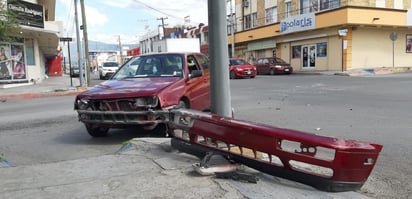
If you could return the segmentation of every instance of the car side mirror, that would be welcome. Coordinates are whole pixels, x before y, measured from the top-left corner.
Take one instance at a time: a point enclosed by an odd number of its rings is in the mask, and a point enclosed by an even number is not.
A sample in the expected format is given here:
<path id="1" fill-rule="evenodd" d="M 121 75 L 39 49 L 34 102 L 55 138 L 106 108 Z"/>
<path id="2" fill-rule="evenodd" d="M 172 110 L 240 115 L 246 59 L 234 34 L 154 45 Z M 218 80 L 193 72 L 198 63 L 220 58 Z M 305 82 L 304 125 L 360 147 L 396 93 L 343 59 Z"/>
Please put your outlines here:
<path id="1" fill-rule="evenodd" d="M 193 70 L 189 75 L 189 79 L 192 79 L 197 77 L 201 77 L 202 75 L 202 71 L 200 70 Z"/>

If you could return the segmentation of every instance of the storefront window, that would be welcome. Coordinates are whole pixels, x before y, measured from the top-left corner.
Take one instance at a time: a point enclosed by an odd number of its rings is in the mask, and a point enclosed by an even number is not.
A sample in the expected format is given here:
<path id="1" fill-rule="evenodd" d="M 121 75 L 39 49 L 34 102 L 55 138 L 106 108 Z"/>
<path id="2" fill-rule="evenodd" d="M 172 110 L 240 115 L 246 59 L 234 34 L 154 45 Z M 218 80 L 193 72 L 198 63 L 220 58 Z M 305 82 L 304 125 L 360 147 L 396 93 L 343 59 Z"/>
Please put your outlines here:
<path id="1" fill-rule="evenodd" d="M 258 58 L 262 58 L 265 57 L 265 50 L 259 50 L 258 52 L 257 50 L 258 56 Z"/>
<path id="2" fill-rule="evenodd" d="M 0 80 L 6 80 L 11 79 L 12 74 L 11 71 L 11 61 L 9 60 L 10 56 L 10 45 L 8 44 L 0 44 Z"/>
<path id="3" fill-rule="evenodd" d="M 24 58 L 24 46 L 22 45 L 11 45 L 11 56 L 12 62 L 11 62 L 13 70 L 13 79 L 25 79 L 26 77 L 26 70 Z"/>
<path id="4" fill-rule="evenodd" d="M 317 46 L 317 57 L 326 57 L 327 55 L 327 43 L 325 42 L 321 43 L 318 43 Z"/>
<path id="5" fill-rule="evenodd" d="M 26 56 L 26 64 L 29 65 L 35 65 L 34 50 L 34 46 L 33 39 L 25 39 Z"/>
<path id="6" fill-rule="evenodd" d="M 298 46 L 292 46 L 292 58 L 299 58 L 300 60 L 301 56 L 301 47 L 300 45 Z"/>
<path id="7" fill-rule="evenodd" d="M 24 47 L 23 43 L 0 43 L 0 80 L 17 80 L 26 79 L 26 71 Z"/>

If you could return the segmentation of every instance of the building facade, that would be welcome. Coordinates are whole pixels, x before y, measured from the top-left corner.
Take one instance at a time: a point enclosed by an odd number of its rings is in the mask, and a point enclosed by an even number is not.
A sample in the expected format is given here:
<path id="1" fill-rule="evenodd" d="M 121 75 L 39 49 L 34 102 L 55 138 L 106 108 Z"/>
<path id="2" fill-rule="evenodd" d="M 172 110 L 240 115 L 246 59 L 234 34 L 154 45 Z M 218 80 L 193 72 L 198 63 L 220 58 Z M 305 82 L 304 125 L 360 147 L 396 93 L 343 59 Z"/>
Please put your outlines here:
<path id="1" fill-rule="evenodd" d="M 3 73 L 0 77 L 0 88 L 4 88 L 34 83 L 42 81 L 48 75 L 61 75 L 61 58 L 59 46 L 59 39 L 62 28 L 62 23 L 55 21 L 55 0 L 5 0 L 2 2 L 7 3 L 7 9 L 14 11 L 21 26 L 21 31 L 13 42 L 0 41 L 0 48 L 3 54 L 0 61 Z M 60 70 L 54 70 L 53 66 L 60 67 Z"/>
<path id="2" fill-rule="evenodd" d="M 296 71 L 314 70 L 319 71 L 335 71 L 362 68 L 389 67 L 412 67 L 412 27 L 408 19 L 411 15 L 411 0 L 235 0 L 235 16 L 236 14 L 234 40 L 236 57 L 241 57 L 252 62 L 258 58 L 276 56 L 281 58 L 290 63 Z M 232 40 L 232 35 L 228 34 L 228 44 L 230 47 Z"/>

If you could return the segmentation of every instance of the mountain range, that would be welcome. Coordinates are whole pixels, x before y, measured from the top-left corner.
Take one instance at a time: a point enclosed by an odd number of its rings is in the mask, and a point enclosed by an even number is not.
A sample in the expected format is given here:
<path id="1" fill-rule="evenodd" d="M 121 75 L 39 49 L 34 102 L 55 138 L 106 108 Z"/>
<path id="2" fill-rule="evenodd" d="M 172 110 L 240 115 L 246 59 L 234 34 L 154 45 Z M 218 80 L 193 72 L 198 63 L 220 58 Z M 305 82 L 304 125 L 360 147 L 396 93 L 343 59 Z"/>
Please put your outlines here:
<path id="1" fill-rule="evenodd" d="M 90 41 L 89 39 L 88 45 L 89 53 L 92 52 L 116 51 L 117 53 L 120 49 L 118 44 L 110 44 L 102 42 L 96 41 Z M 69 43 L 70 47 L 70 56 L 71 62 L 73 65 L 77 65 L 77 49 L 78 51 L 76 42 L 71 42 Z M 139 44 L 122 44 L 122 48 L 124 52 L 127 49 L 131 49 L 139 47 Z M 63 55 L 67 60 L 69 57 L 68 49 L 67 45 L 63 47 Z M 83 45 L 81 45 L 81 54 L 84 54 Z"/>

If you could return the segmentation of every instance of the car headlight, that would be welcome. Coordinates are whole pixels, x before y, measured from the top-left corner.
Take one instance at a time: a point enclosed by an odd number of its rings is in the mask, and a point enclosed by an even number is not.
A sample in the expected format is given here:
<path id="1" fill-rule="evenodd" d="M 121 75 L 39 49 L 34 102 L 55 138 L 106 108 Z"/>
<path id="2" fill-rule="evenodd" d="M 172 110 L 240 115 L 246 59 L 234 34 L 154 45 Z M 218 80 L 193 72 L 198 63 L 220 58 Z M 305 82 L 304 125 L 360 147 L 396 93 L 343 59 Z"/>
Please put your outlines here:
<path id="1" fill-rule="evenodd" d="M 158 104 L 158 98 L 155 96 L 151 96 L 149 97 L 145 97 L 137 98 L 133 99 L 135 100 L 135 106 L 138 107 L 156 107 Z"/>
<path id="2" fill-rule="evenodd" d="M 238 71 L 242 71 L 244 69 L 237 67 L 236 70 Z"/>
<path id="3" fill-rule="evenodd" d="M 78 99 L 77 102 L 77 106 L 79 110 L 84 110 L 88 108 L 89 106 L 89 100 L 87 99 Z"/>
<path id="4" fill-rule="evenodd" d="M 274 65 L 276 66 L 274 67 L 279 69 L 283 67 L 280 65 Z"/>

